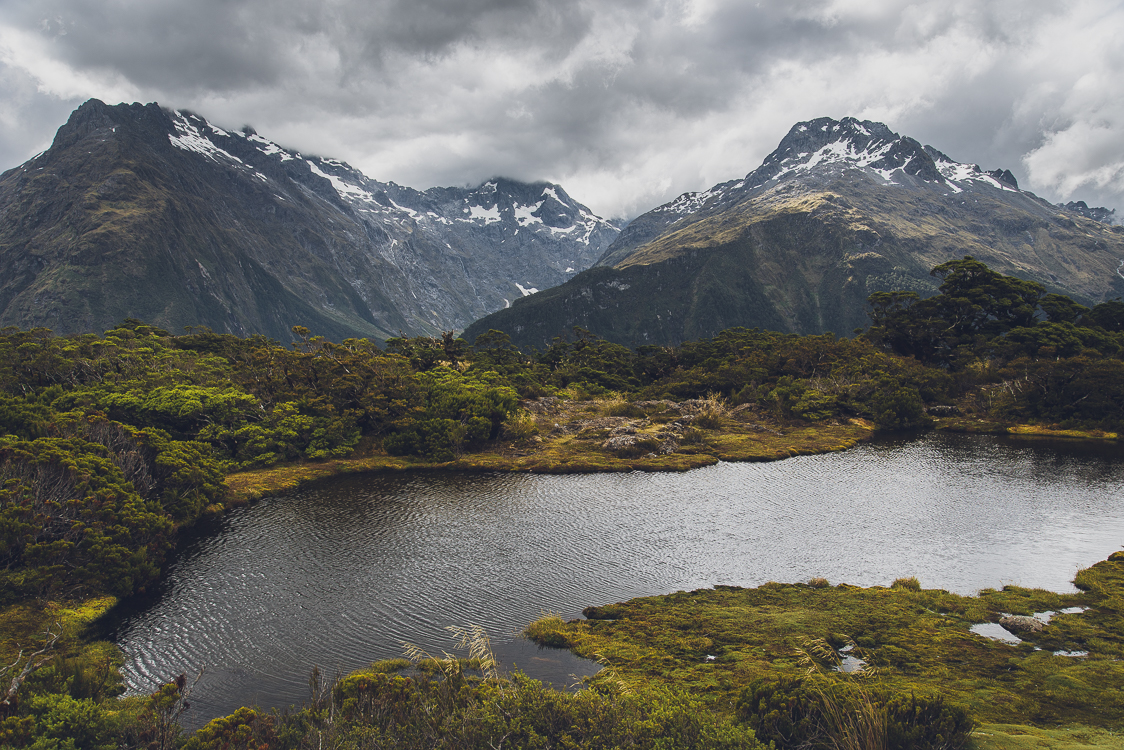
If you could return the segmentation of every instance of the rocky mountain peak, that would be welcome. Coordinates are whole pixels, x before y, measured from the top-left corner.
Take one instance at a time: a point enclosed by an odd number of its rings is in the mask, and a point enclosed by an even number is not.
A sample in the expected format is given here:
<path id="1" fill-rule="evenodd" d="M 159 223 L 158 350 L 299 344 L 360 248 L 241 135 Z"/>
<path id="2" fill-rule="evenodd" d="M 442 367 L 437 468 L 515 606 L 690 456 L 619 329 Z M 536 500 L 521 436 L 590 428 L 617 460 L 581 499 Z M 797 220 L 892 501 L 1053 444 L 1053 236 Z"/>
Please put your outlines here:
<path id="1" fill-rule="evenodd" d="M 1061 207 L 1085 217 L 1106 224 L 1117 225 L 1115 209 L 1108 209 L 1104 207 L 1089 207 L 1085 201 L 1071 201 L 1065 204 L 1057 204 Z"/>
<path id="2" fill-rule="evenodd" d="M 59 332 L 104 330 L 125 317 L 141 318 L 171 330 L 201 324 L 236 334 L 261 333 L 285 339 L 292 325 L 304 325 L 330 337 L 414 335 L 461 329 L 473 320 L 525 296 L 560 283 L 592 265 L 619 231 L 554 184 L 495 178 L 475 187 L 416 189 L 373 179 L 341 160 L 303 154 L 260 135 L 252 126 L 229 131 L 190 111 L 165 109 L 154 103 L 109 105 L 92 99 L 74 111 L 45 154 L 0 176 L 0 324 L 43 325 Z"/>
<path id="3" fill-rule="evenodd" d="M 866 179 L 861 181 L 873 188 L 888 186 L 928 190 L 945 195 L 954 195 L 971 190 L 994 190 L 1020 192 L 1016 178 L 1006 168 L 983 172 L 979 165 L 960 163 L 943 153 L 910 137 L 897 134 L 882 123 L 846 117 L 838 121 L 827 116 L 795 124 L 759 167 L 742 178 L 719 184 L 705 191 L 686 193 L 634 220 L 598 261 L 598 265 L 614 265 L 624 260 L 633 250 L 650 241 L 672 226 L 679 227 L 771 194 L 786 202 L 796 194 L 835 189 L 846 174 L 848 180 L 860 174 Z"/>
<path id="4" fill-rule="evenodd" d="M 769 155 L 758 169 L 748 175 L 746 181 L 757 186 L 792 175 L 816 171 L 836 172 L 845 169 L 859 169 L 893 183 L 893 175 L 898 172 L 928 182 L 941 182 L 946 178 L 939 169 L 933 155 L 935 151 L 928 149 L 912 138 L 900 136 L 881 123 L 846 117 L 839 121 L 826 117 L 795 124 L 775 151 Z"/>
<path id="5" fill-rule="evenodd" d="M 108 105 L 97 99 L 90 99 L 78 107 L 56 133 L 51 149 L 55 151 L 66 149 L 84 139 L 96 136 L 104 138 L 123 127 L 132 135 L 151 139 L 170 131 L 171 125 L 168 114 L 156 103 Z"/>

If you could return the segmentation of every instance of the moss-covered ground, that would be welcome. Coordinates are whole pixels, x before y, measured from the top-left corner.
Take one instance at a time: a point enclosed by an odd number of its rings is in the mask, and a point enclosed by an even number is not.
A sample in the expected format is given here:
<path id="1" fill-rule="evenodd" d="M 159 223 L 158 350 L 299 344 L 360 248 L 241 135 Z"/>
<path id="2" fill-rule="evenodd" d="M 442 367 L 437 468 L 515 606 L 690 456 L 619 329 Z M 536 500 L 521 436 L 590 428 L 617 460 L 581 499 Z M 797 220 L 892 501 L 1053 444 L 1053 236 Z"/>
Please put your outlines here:
<path id="1" fill-rule="evenodd" d="M 596 679 L 675 684 L 707 698 L 708 705 L 723 713 L 732 711 L 742 690 L 756 679 L 801 674 L 807 669 L 806 653 L 812 640 L 823 639 L 838 650 L 856 644 L 847 654 L 864 660 L 878 689 L 900 694 L 940 695 L 967 708 L 980 727 L 979 748 L 1075 747 L 1081 743 L 1120 748 L 1124 709 L 1124 552 L 1117 553 L 1077 575 L 1078 593 L 1066 594 L 1009 586 L 968 597 L 916 586 L 908 580 L 889 588 L 830 585 L 821 579 L 795 584 L 770 583 L 751 589 L 724 587 L 645 598 L 585 610 L 588 620 L 541 619 L 528 628 L 528 635 L 542 643 L 563 646 L 608 665 Z M 1006 614 L 1025 615 L 1054 612 L 1046 627 L 1015 645 L 977 635 L 969 629 L 976 623 L 996 623 Z"/>
<path id="2" fill-rule="evenodd" d="M 0 607 L 0 666 L 15 665 L 5 676 L 0 697 L 25 664 L 30 656 L 44 647 L 55 634 L 60 637 L 40 661 L 54 667 L 47 680 L 81 679 L 99 681 L 98 685 L 85 685 L 91 694 L 105 695 L 116 693 L 120 679 L 117 670 L 123 660 L 120 650 L 110 642 L 91 639 L 88 627 L 118 602 L 112 596 L 99 596 L 86 599 L 66 602 L 32 600 Z M 32 679 L 43 679 L 46 673 L 33 673 Z"/>

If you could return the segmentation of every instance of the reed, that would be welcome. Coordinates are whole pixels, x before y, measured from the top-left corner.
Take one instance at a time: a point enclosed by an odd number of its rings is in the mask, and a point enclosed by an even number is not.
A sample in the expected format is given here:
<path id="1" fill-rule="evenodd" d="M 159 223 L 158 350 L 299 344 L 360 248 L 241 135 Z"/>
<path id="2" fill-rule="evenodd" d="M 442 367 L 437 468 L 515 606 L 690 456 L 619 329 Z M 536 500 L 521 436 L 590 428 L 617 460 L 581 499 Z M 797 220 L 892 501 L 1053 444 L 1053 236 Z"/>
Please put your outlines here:
<path id="1" fill-rule="evenodd" d="M 888 748 L 887 737 L 888 713 L 885 705 L 868 686 L 869 679 L 877 675 L 877 670 L 862 665 L 851 671 L 843 671 L 843 663 L 838 651 L 822 638 L 805 639 L 804 647 L 797 650 L 801 665 L 805 667 L 809 686 L 817 702 L 817 733 L 823 745 L 835 750 L 884 750 Z M 855 654 L 858 650 L 853 640 L 847 639 L 849 651 Z M 822 667 L 827 664 L 834 673 L 829 676 Z"/>

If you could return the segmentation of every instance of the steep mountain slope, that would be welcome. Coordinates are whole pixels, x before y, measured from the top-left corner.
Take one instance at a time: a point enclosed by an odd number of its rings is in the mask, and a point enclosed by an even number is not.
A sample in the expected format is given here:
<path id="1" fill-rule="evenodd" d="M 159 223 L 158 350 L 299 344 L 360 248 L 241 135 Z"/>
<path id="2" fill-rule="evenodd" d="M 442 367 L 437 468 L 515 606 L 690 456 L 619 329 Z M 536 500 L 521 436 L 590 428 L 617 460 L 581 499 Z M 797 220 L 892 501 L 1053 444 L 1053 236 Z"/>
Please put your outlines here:
<path id="1" fill-rule="evenodd" d="M 495 179 L 474 189 L 434 188 L 423 192 L 370 179 L 342 162 L 300 154 L 283 148 L 248 129 L 224 132 L 193 113 L 167 111 L 155 104 L 109 106 L 91 99 L 72 114 L 49 150 L 0 177 L 0 325 L 43 326 L 62 332 L 103 330 L 131 315 L 176 331 L 191 324 L 239 334 L 262 333 L 288 341 L 290 327 L 299 324 L 336 340 L 351 336 L 383 337 L 455 330 L 527 293 L 561 283 L 591 265 L 618 233 L 616 227 L 595 216 L 556 185 Z"/>
<path id="2" fill-rule="evenodd" d="M 834 332 L 845 335 L 867 323 L 865 300 L 873 291 L 914 290 L 925 296 L 935 293 L 939 282 L 928 271 L 943 262 L 970 254 L 1000 272 L 1036 280 L 1087 305 L 1124 293 L 1124 230 L 1089 217 L 1110 218 L 1102 209 L 1056 207 L 1021 189 L 1008 170 L 982 171 L 870 121 L 820 119 L 796 124 L 757 170 L 701 193 L 689 193 L 632 221 L 593 268 L 559 287 L 521 301 L 470 326 L 468 338 L 490 328 L 505 329 L 520 346 L 542 346 L 577 325 L 624 345 L 673 344 L 737 325 L 800 333 Z"/>

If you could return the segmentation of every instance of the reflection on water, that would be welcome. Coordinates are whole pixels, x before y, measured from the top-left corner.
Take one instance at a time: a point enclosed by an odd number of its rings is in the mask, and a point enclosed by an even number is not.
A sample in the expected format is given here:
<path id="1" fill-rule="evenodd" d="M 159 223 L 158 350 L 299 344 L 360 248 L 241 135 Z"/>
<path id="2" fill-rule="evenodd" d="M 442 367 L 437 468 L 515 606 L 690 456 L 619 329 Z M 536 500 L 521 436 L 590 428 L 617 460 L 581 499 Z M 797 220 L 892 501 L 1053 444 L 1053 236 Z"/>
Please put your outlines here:
<path id="1" fill-rule="evenodd" d="M 341 478 L 289 497 L 271 499 L 229 515 L 217 530 L 201 534 L 180 553 L 159 593 L 120 615 L 113 636 L 127 653 L 126 676 L 134 690 L 144 691 L 180 672 L 208 669 L 195 694 L 196 722 L 229 712 L 239 705 L 285 706 L 305 700 L 309 669 L 346 672 L 377 659 L 399 657 L 405 640 L 436 654 L 453 647 L 445 626 L 480 624 L 490 633 L 501 661 L 563 686 L 587 664 L 564 653 L 537 650 L 516 636 L 523 626 L 546 610 L 577 618 L 584 606 L 719 584 L 755 586 L 770 580 L 799 581 L 818 576 L 859 585 L 886 585 L 899 576 L 917 576 L 924 586 L 966 593 L 1010 583 L 1067 591 L 1075 571 L 1119 549 L 1124 529 L 1123 461 L 1116 447 L 932 434 L 917 439 L 881 441 L 841 453 L 759 464 L 723 464 L 682 474 L 517 475 L 432 473 Z"/>

